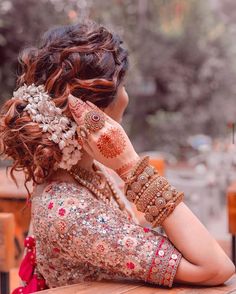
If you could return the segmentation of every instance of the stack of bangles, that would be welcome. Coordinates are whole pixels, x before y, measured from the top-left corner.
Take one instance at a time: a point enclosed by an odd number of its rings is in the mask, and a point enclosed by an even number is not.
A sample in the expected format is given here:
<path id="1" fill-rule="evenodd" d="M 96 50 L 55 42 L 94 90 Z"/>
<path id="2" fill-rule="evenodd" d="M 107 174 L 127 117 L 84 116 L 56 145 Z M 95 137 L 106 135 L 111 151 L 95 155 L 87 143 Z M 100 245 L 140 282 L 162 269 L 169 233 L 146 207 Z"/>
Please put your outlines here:
<path id="1" fill-rule="evenodd" d="M 125 194 L 128 200 L 132 202 L 136 205 L 138 211 L 143 212 L 146 220 L 151 223 L 153 228 L 161 225 L 166 218 L 170 215 L 178 204 L 183 200 L 184 196 L 184 192 L 177 192 L 175 188 L 169 184 L 166 178 L 160 176 L 155 168 L 149 164 L 149 156 L 145 156 L 138 161 L 126 177 L 125 180 Z"/>

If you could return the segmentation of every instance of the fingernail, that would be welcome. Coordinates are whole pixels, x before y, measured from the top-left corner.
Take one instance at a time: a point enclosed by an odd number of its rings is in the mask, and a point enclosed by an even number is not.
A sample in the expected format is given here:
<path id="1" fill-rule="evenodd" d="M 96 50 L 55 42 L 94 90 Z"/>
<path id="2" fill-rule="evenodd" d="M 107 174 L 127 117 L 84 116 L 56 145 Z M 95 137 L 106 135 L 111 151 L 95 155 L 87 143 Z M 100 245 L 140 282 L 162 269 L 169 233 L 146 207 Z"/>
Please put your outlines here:
<path id="1" fill-rule="evenodd" d="M 74 96 L 70 94 L 68 97 L 69 104 L 73 107 L 76 106 L 77 102 L 77 100 Z"/>
<path id="2" fill-rule="evenodd" d="M 70 94 L 69 94 L 68 98 L 69 104 L 73 107 L 74 107 L 79 104 L 83 105 L 84 103 L 81 99 L 74 96 Z"/>

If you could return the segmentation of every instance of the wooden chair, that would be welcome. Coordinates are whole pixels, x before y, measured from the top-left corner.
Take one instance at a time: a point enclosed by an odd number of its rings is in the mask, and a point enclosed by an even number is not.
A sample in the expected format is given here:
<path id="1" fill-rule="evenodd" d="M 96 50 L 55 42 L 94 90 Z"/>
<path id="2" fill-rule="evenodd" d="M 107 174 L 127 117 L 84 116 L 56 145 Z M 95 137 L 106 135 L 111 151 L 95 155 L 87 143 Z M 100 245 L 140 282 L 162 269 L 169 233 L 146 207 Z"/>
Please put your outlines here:
<path id="1" fill-rule="evenodd" d="M 31 212 L 29 207 L 26 207 L 26 202 L 27 192 L 24 186 L 24 176 L 21 172 L 16 173 L 17 181 L 19 185 L 19 189 L 10 177 L 6 175 L 6 169 L 1 167 L 0 172 L 0 213 L 13 213 L 15 220 L 15 229 L 14 233 L 15 239 L 15 264 L 17 267 L 22 257 L 24 246 L 24 239 L 26 236 L 29 228 L 30 218 Z"/>
<path id="2" fill-rule="evenodd" d="M 236 182 L 233 182 L 229 187 L 227 191 L 227 198 L 228 218 L 228 227 L 229 231 L 232 236 L 231 254 L 233 263 L 236 265 Z"/>
<path id="3" fill-rule="evenodd" d="M 9 293 L 10 289 L 10 280 L 9 275 L 10 269 L 14 267 L 15 262 L 14 257 L 14 235 L 15 227 L 14 214 L 12 213 L 0 213 L 0 293 L 7 294 Z"/>

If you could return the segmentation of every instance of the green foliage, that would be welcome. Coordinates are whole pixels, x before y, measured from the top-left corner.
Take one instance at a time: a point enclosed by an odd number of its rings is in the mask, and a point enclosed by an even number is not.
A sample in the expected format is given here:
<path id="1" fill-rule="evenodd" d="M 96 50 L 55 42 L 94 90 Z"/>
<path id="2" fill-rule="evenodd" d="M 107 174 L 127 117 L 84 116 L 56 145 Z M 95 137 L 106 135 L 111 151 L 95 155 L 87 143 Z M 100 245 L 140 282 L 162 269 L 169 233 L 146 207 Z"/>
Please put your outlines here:
<path id="1" fill-rule="evenodd" d="M 65 15 L 57 14 L 55 10 L 55 6 L 49 1 L 21 0 L 12 0 L 10 1 L 0 0 L 0 78 L 1 100 L 6 100 L 10 95 L 15 86 L 17 71 L 17 57 L 20 50 L 27 46 L 36 45 L 39 37 L 45 31 L 54 24 L 61 23 L 65 20 Z"/>
<path id="2" fill-rule="evenodd" d="M 129 133 L 139 151 L 151 149 L 165 149 L 178 155 L 188 136 L 197 133 L 209 134 L 213 137 L 224 136 L 226 123 L 234 120 L 236 109 L 234 103 L 236 89 L 234 85 L 235 67 L 235 54 L 233 22 L 230 17 L 225 21 L 218 12 L 231 3 L 231 8 L 226 11 L 232 11 L 235 6 L 232 1 L 221 1 L 221 8 L 213 10 L 208 1 L 198 0 L 84 0 L 77 1 L 72 0 L 0 0 L 0 87 L 2 100 L 10 97 L 15 85 L 17 57 L 18 53 L 21 48 L 30 44 L 36 44 L 40 35 L 51 26 L 76 22 L 87 16 L 107 26 L 121 35 L 130 52 L 130 68 L 127 81 L 127 86 L 130 97 L 130 104 L 124 122 Z"/>

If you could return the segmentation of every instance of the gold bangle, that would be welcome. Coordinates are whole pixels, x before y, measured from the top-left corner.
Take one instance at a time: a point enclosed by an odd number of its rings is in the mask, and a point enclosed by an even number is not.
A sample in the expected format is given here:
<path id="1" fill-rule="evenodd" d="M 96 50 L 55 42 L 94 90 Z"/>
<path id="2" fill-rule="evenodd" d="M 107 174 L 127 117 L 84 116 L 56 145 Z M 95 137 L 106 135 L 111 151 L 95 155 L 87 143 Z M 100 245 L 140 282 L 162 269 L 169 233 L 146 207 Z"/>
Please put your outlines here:
<path id="1" fill-rule="evenodd" d="M 166 217 L 166 215 L 170 209 L 175 207 L 175 203 L 177 203 L 177 201 L 180 196 L 178 195 L 164 205 L 159 211 L 157 209 L 156 212 L 156 216 L 155 213 L 151 214 L 150 212 L 145 213 L 145 217 L 147 221 L 151 222 L 160 223 L 160 219 L 163 219 L 161 218 Z M 156 206 L 152 207 L 155 208 L 155 207 Z"/>
<path id="2" fill-rule="evenodd" d="M 169 201 L 165 207 L 161 210 L 157 218 L 153 221 L 152 226 L 153 228 L 157 226 L 160 226 L 163 222 L 174 210 L 179 203 L 183 201 L 184 197 L 184 193 L 183 192 L 179 192 L 173 199 L 174 200 Z"/>
<path id="3" fill-rule="evenodd" d="M 135 203 L 133 204 L 136 204 L 137 203 L 144 192 L 152 183 L 154 181 L 155 181 L 158 176 L 159 175 L 155 175 L 151 178 L 150 178 L 148 182 L 144 184 L 141 190 L 139 191 L 141 192 L 136 193 L 132 190 L 130 188 L 126 190 L 125 194 L 128 200 Z"/>
<path id="4" fill-rule="evenodd" d="M 144 212 L 149 204 L 149 203 L 153 204 L 155 204 L 151 202 L 156 195 L 161 192 L 162 188 L 168 184 L 168 182 L 164 177 L 158 176 L 156 180 L 147 188 L 141 196 L 138 203 L 137 204 L 137 209 L 142 212 Z"/>
<path id="5" fill-rule="evenodd" d="M 159 175 L 157 171 L 149 164 L 149 156 L 145 156 L 138 161 L 131 171 L 125 183 L 125 193 L 128 200 L 132 202 L 136 205 L 137 210 L 143 212 L 145 217 L 147 221 L 151 222 L 154 227 L 161 224 L 164 220 L 175 208 L 183 199 L 184 193 L 177 193 L 176 189 L 169 183 L 167 179 Z"/>
<path id="6" fill-rule="evenodd" d="M 148 166 L 149 162 L 149 156 L 144 156 L 146 157 L 141 158 L 131 170 L 130 172 L 130 176 L 128 178 L 126 183 L 128 184 L 137 178 L 137 176 L 141 174 L 145 168 L 146 167 Z"/>
<path id="7" fill-rule="evenodd" d="M 135 180 L 131 181 L 130 182 L 125 184 L 125 191 L 126 193 L 127 189 L 133 190 L 134 192 L 139 193 L 142 189 L 147 183 L 150 179 L 151 178 L 156 174 L 154 170 L 151 173 L 151 170 L 148 170 L 149 174 L 146 171 L 145 173 L 146 168 L 142 173 L 135 178 Z"/>

